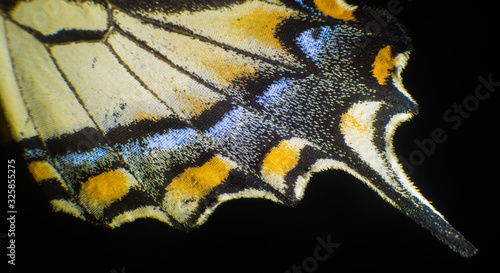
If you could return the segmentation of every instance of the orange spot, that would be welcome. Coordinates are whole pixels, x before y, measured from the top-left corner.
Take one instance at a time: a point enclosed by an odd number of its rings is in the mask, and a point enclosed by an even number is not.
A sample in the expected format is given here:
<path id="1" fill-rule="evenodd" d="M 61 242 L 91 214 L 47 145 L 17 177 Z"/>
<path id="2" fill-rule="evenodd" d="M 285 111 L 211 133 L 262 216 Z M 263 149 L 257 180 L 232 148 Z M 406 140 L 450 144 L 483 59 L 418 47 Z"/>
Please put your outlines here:
<path id="1" fill-rule="evenodd" d="M 209 193 L 214 187 L 224 182 L 229 175 L 229 173 L 234 167 L 229 162 L 216 156 L 213 156 L 210 160 L 200 167 L 192 167 L 187 169 L 182 173 L 173 179 L 166 189 L 169 195 L 174 198 L 176 202 L 185 201 L 199 200 Z"/>
<path id="2" fill-rule="evenodd" d="M 279 40 L 275 37 L 275 33 L 279 25 L 285 20 L 292 17 L 298 18 L 290 10 L 271 5 L 264 5 L 257 2 L 257 3 L 247 6 L 243 9 L 232 9 L 235 11 L 229 13 L 228 23 L 227 26 L 232 33 L 237 37 L 249 37 L 258 43 L 255 45 L 265 45 L 278 51 L 283 49 Z"/>
<path id="3" fill-rule="evenodd" d="M 285 175 L 292 169 L 297 165 L 301 151 L 305 144 L 299 143 L 294 143 L 290 140 L 286 140 L 281 142 L 280 142 L 278 146 L 272 148 L 263 161 L 262 170 L 263 175 L 270 178 L 274 177 L 280 179 L 284 179 Z"/>
<path id="4" fill-rule="evenodd" d="M 136 122 L 138 121 L 145 120 L 150 120 L 154 121 L 156 120 L 158 116 L 154 113 L 148 112 L 142 110 L 138 110 L 133 113 L 133 117 Z"/>
<path id="5" fill-rule="evenodd" d="M 57 171 L 46 161 L 35 161 L 27 164 L 28 169 L 32 175 L 36 182 L 41 182 L 45 180 L 52 179 L 56 179 L 60 178 L 60 177 Z"/>
<path id="6" fill-rule="evenodd" d="M 217 98 L 208 96 L 208 94 L 202 94 L 190 92 L 184 92 L 175 90 L 170 97 L 173 100 L 171 105 L 175 110 L 176 112 L 180 113 L 184 116 L 191 118 L 195 118 L 201 115 L 205 111 L 209 109 L 218 102 Z"/>
<path id="7" fill-rule="evenodd" d="M 206 52 L 203 54 L 210 54 L 210 58 L 205 55 L 201 54 L 204 66 L 210 69 L 216 77 L 218 82 L 223 86 L 227 86 L 231 85 L 234 81 L 240 78 L 244 78 L 253 76 L 257 71 L 257 70 L 253 63 L 246 59 L 233 53 L 225 54 L 215 54 Z"/>
<path id="8" fill-rule="evenodd" d="M 82 186 L 81 193 L 88 203 L 95 207 L 104 207 L 121 198 L 128 193 L 131 185 L 134 184 L 135 180 L 130 173 L 123 169 L 116 169 L 118 170 L 109 171 L 88 179 Z"/>
<path id="9" fill-rule="evenodd" d="M 353 15 L 354 7 L 348 5 L 342 1 L 338 0 L 313 0 L 316 6 L 323 14 L 339 19 L 346 21 L 352 20 L 357 21 Z"/>
<path id="10" fill-rule="evenodd" d="M 386 79 L 390 76 L 391 72 L 394 68 L 395 64 L 395 60 L 391 56 L 391 46 L 386 46 L 379 51 L 372 66 L 373 67 L 372 71 L 373 75 L 378 81 L 378 83 L 382 85 L 386 84 Z"/>

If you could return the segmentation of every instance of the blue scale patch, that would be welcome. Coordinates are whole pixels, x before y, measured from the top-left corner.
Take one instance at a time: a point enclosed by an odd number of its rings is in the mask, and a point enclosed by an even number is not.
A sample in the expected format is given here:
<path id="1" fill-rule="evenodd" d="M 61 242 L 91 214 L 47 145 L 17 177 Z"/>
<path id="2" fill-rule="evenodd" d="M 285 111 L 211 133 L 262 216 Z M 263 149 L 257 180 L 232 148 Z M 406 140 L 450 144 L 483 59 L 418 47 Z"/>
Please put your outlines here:
<path id="1" fill-rule="evenodd" d="M 73 152 L 63 155 L 59 154 L 54 156 L 55 161 L 62 176 L 66 181 L 70 181 L 75 185 L 76 182 L 83 182 L 88 178 L 99 174 L 103 172 L 103 170 L 112 169 L 119 161 L 118 155 L 114 153 L 110 147 L 106 145 L 107 146 L 102 146 L 94 147 L 92 150 L 83 152 Z"/>
<path id="2" fill-rule="evenodd" d="M 260 96 L 256 96 L 257 100 L 256 100 L 260 105 L 264 106 L 269 103 L 274 103 L 278 101 L 286 90 L 288 86 L 292 83 L 292 80 L 288 78 L 283 78 L 278 81 L 277 81 L 270 85 L 266 91 Z"/>
<path id="3" fill-rule="evenodd" d="M 104 161 L 110 157 L 110 151 L 101 147 L 98 147 L 93 149 L 93 150 L 89 152 L 79 153 L 70 153 L 66 155 L 60 155 L 56 156 L 57 162 L 64 165 L 69 166 L 89 165 L 89 166 L 97 164 Z"/>
<path id="4" fill-rule="evenodd" d="M 305 31 L 299 35 L 297 39 L 297 43 L 301 48 L 305 54 L 315 62 L 316 62 L 323 56 L 328 54 L 335 59 L 339 59 L 337 39 L 336 39 L 339 34 L 338 30 L 338 26 L 335 26 L 333 31 L 330 27 L 326 26 L 318 29 L 313 29 Z"/>
<path id="5" fill-rule="evenodd" d="M 206 131 L 207 136 L 213 139 L 216 139 L 221 138 L 228 134 L 231 134 L 236 126 L 236 121 L 240 121 L 242 113 L 242 109 L 238 107 L 233 110 L 229 111 L 222 119 L 222 120 L 217 123 Z"/>

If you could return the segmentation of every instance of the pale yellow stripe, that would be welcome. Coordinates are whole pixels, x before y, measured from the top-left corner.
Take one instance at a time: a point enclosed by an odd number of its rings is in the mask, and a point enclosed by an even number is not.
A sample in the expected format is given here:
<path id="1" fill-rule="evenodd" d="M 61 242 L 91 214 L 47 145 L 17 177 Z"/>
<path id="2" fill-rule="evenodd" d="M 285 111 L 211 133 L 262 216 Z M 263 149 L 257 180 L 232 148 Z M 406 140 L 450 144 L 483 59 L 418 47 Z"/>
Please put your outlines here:
<path id="1" fill-rule="evenodd" d="M 161 13 L 145 13 L 142 15 L 168 23 L 172 23 L 189 29 L 195 33 L 221 43 L 229 45 L 236 48 L 291 65 L 298 65 L 297 61 L 293 54 L 286 51 L 277 37 L 277 32 L 281 24 L 286 20 L 292 18 L 298 18 L 297 12 L 282 5 L 273 4 L 262 1 L 248 1 L 238 5 L 232 5 L 227 8 L 213 10 L 209 9 L 197 12 L 185 12 L 168 15 Z"/>
<path id="2" fill-rule="evenodd" d="M 159 59 L 149 52 L 138 46 L 129 39 L 116 32 L 109 36 L 108 41 L 112 46 L 115 51 L 128 66 L 157 96 L 161 100 L 178 115 L 184 119 L 192 119 L 197 117 L 202 113 L 207 110 L 217 102 L 223 100 L 224 98 L 185 74 L 180 72 L 162 60 Z"/>
<path id="3" fill-rule="evenodd" d="M 18 142 L 23 139 L 33 137 L 39 134 L 34 129 L 33 122 L 29 116 L 18 86 L 16 77 L 12 68 L 11 58 L 9 54 L 10 52 L 8 45 L 5 25 L 6 21 L 0 16 L 0 103 L 0 107 L 4 112 L 13 139 Z"/>
<path id="4" fill-rule="evenodd" d="M 73 86 L 84 105 L 101 129 L 105 132 L 118 126 L 125 126 L 141 120 L 157 120 L 174 114 L 136 80 L 119 62 L 106 45 L 99 43 L 81 43 L 56 46 L 51 47 L 51 51 L 60 66 Z"/>
<path id="5" fill-rule="evenodd" d="M 105 30 L 107 27 L 107 11 L 103 5 L 94 4 L 90 1 L 73 1 L 51 0 L 32 0 L 30 1 L 20 1 L 10 13 L 12 19 L 23 25 L 27 26 L 40 32 L 44 35 L 54 34 L 61 30 L 66 29 Z"/>
<path id="6" fill-rule="evenodd" d="M 18 79 L 23 98 L 30 112 L 34 124 L 42 139 L 46 139 L 58 137 L 63 134 L 72 133 L 86 127 L 92 127 L 94 126 L 87 114 L 76 98 L 71 90 L 61 76 L 45 48 L 39 41 L 13 23 L 7 22 L 6 26 L 8 41 L 15 41 L 10 46 L 15 73 Z M 26 115 L 21 111 L 18 111 L 22 115 Z M 27 118 L 23 116 L 22 119 Z"/>
<path id="7" fill-rule="evenodd" d="M 176 65 L 195 75 L 205 81 L 221 89 L 233 88 L 239 78 L 252 78 L 257 72 L 270 69 L 270 67 L 264 63 L 244 56 L 233 51 L 225 49 L 209 43 L 184 35 L 168 31 L 146 24 L 139 20 L 117 11 L 115 17 L 120 27 L 144 42 Z"/>

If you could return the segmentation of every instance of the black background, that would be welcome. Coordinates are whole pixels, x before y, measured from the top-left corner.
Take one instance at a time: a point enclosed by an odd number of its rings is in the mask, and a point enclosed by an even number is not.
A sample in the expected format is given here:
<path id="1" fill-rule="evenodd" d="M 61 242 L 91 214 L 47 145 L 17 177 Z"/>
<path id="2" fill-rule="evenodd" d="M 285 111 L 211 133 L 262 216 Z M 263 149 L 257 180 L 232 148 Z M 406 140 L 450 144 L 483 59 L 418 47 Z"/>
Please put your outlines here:
<path id="1" fill-rule="evenodd" d="M 140 220 L 112 231 L 93 226 L 60 213 L 52 213 L 48 203 L 40 189 L 23 171 L 21 160 L 17 162 L 16 270 L 27 268 L 50 272 L 271 272 L 282 273 L 311 256 L 318 245 L 317 238 L 330 238 L 341 245 L 327 260 L 319 262 L 315 272 L 363 272 L 367 269 L 383 269 L 387 272 L 406 272 L 448 270 L 452 272 L 480 272 L 497 268 L 493 262 L 498 255 L 499 232 L 498 215 L 498 176 L 496 170 L 500 151 L 498 141 L 498 108 L 500 100 L 500 87 L 487 100 L 482 100 L 455 131 L 442 117 L 445 112 L 474 94 L 480 74 L 486 78 L 491 73 L 494 81 L 500 81 L 498 42 L 498 25 L 492 2 L 421 1 L 399 0 L 403 9 L 396 17 L 407 29 L 413 41 L 414 49 L 403 75 L 405 87 L 421 107 L 419 115 L 401 126 L 396 133 L 394 143 L 397 155 L 408 160 L 410 154 L 418 148 L 414 141 L 430 138 L 435 127 L 443 129 L 447 137 L 446 141 L 436 145 L 435 149 L 411 174 L 411 179 L 448 221 L 479 249 L 478 254 L 468 259 L 460 257 L 422 228 L 384 201 L 360 181 L 341 171 L 328 171 L 315 175 L 308 186 L 303 202 L 295 207 L 287 207 L 264 200 L 239 200 L 223 203 L 202 227 L 189 233 L 174 230 L 167 225 L 153 220 Z M 7 266 L 6 239 L 0 238 L 1 267 Z M 375 7 L 386 7 L 389 0 L 365 2 Z M 0 233 L 6 233 L 7 222 L 2 219 Z M 7 166 L 6 159 L 16 156 L 8 153 L 2 161 Z M 6 188 L 1 200 L 6 199 Z M 356 5 L 360 1 L 349 1 Z"/>

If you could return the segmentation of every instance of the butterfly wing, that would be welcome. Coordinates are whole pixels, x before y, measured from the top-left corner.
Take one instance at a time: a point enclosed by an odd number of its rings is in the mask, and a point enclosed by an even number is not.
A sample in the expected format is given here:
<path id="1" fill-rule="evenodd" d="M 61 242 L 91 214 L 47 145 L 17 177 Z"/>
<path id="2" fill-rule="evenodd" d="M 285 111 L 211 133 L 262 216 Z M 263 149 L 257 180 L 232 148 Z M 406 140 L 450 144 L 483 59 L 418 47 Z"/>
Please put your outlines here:
<path id="1" fill-rule="evenodd" d="M 392 137 L 397 126 L 417 113 L 417 105 L 401 84 L 400 74 L 411 50 L 407 35 L 392 18 L 383 12 L 350 6 L 341 1 L 114 1 L 80 1 L 46 0 L 42 1 L 13 1 L 3 4 L 0 31 L 2 76 L 1 97 L 14 139 L 24 148 L 27 165 L 34 178 L 49 194 L 53 208 L 83 219 L 113 227 L 144 217 L 154 218 L 181 229 L 188 229 L 201 225 L 220 202 L 242 197 L 265 198 L 286 204 L 295 204 L 301 199 L 311 173 L 327 169 L 342 169 L 354 175 L 377 192 L 380 196 L 425 227 L 460 254 L 470 256 L 476 249 L 452 228 L 418 191 L 405 175 L 393 151 Z M 367 27 L 375 15 L 384 22 L 384 28 L 373 30 Z"/>

